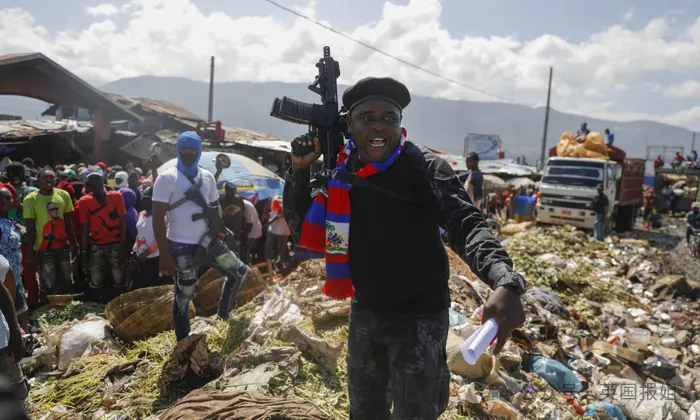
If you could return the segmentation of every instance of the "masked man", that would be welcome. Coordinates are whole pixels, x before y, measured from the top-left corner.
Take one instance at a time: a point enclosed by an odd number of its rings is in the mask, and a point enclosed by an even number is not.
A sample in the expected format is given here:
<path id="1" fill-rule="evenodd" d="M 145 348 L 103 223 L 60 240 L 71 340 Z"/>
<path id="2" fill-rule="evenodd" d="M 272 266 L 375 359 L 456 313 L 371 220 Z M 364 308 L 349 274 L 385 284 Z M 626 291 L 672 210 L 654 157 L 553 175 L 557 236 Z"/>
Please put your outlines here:
<path id="1" fill-rule="evenodd" d="M 440 236 L 440 226 L 448 232 L 450 245 L 494 291 L 484 307 L 483 321 L 494 318 L 499 326 L 496 354 L 503 347 L 510 333 L 525 321 L 520 296 L 526 288 L 523 277 L 513 271 L 511 260 L 499 242 L 490 233 L 483 215 L 472 203 L 449 163 L 426 149 L 407 141 L 407 131 L 401 126 L 403 109 L 410 103 L 410 92 L 402 83 L 390 78 L 368 78 L 347 89 L 343 95 L 343 103 L 349 111 L 349 130 L 352 136 L 338 156 L 338 171 L 328 183 L 311 189 L 309 167 L 322 154 L 319 140 L 303 136 L 293 141 L 292 170 L 286 174 L 283 210 L 298 244 L 317 252 L 325 252 L 326 272 L 325 294 L 336 299 L 352 298 L 348 342 L 347 367 L 351 418 L 379 420 L 396 419 L 436 420 L 448 405 L 450 380 L 445 351 L 448 332 L 450 299 L 448 257 Z M 340 179 L 353 179 L 339 171 L 355 173 L 351 186 Z"/>
<path id="2" fill-rule="evenodd" d="M 177 341 L 183 340 L 189 333 L 189 303 L 194 297 L 199 272 L 202 265 L 207 264 L 222 272 L 225 276 L 218 312 L 219 317 L 226 318 L 232 309 L 233 299 L 240 288 L 249 268 L 228 248 L 223 240 L 224 233 L 221 209 L 218 203 L 219 195 L 214 175 L 198 166 L 202 151 L 202 139 L 194 132 L 184 132 L 178 137 L 176 145 L 177 165 L 165 171 L 158 176 L 153 189 L 153 221 L 154 231 L 160 254 L 160 273 L 167 276 L 175 274 L 175 298 L 173 304 L 173 314 Z M 168 218 L 167 233 L 165 220 L 166 214 Z M 212 216 L 212 206 L 217 209 Z"/>

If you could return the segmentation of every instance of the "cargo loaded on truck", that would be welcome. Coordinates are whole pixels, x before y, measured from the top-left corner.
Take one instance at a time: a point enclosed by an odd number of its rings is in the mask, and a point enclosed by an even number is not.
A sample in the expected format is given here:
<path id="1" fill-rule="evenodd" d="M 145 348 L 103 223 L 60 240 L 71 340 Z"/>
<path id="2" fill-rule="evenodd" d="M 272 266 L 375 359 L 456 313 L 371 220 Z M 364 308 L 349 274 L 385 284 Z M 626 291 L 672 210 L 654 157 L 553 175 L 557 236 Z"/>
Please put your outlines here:
<path id="1" fill-rule="evenodd" d="M 627 159 L 624 151 L 614 147 L 608 147 L 608 158 L 576 157 L 558 157 L 556 146 L 550 150 L 550 157 L 544 169 L 540 189 L 541 196 L 537 204 L 537 222 L 562 225 L 567 224 L 586 229 L 593 229 L 597 217 L 591 207 L 592 198 L 597 194 L 596 187 L 601 183 L 604 187 L 604 191 L 610 202 L 606 219 L 608 232 L 613 227 L 619 232 L 632 229 L 638 210 L 642 206 L 643 195 L 642 190 L 644 177 L 645 163 L 644 159 Z"/>

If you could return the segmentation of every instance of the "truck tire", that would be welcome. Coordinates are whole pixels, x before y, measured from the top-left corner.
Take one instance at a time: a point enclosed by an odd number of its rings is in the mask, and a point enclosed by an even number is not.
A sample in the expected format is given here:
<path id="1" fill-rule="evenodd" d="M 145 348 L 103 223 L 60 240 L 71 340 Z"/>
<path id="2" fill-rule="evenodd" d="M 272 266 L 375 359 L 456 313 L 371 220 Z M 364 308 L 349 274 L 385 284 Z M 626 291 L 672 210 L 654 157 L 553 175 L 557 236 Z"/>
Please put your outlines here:
<path id="1" fill-rule="evenodd" d="M 615 223 L 615 227 L 617 232 L 624 232 L 632 229 L 633 228 L 636 215 L 634 206 L 622 206 L 617 209 L 617 213 Z"/>

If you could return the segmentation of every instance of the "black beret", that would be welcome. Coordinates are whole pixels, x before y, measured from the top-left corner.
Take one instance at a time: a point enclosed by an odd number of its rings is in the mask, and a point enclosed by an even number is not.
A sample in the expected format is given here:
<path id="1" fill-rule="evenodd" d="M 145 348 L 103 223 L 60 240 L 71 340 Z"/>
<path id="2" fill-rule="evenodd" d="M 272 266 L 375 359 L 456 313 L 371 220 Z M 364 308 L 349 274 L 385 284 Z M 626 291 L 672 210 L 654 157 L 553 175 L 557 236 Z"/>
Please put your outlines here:
<path id="1" fill-rule="evenodd" d="M 390 77 L 379 78 L 369 77 L 359 81 L 354 85 L 346 89 L 342 98 L 344 106 L 350 111 L 356 106 L 367 100 L 374 99 L 381 99 L 392 103 L 402 110 L 410 103 L 411 99 L 410 94 L 406 86 L 402 83 Z"/>

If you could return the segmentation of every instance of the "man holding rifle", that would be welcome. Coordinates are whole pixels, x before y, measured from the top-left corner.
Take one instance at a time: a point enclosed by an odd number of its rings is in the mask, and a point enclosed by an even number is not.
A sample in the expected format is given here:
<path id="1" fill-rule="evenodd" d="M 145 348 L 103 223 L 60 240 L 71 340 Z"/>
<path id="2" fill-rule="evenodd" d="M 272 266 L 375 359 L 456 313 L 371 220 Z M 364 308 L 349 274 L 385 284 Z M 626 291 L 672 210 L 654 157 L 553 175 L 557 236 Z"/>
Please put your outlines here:
<path id="1" fill-rule="evenodd" d="M 484 308 L 484 321 L 494 317 L 500 327 L 495 352 L 501 351 L 511 331 L 523 324 L 525 318 L 520 297 L 526 287 L 524 279 L 512 270 L 512 263 L 502 246 L 490 233 L 482 214 L 473 204 L 449 164 L 431 152 L 406 140 L 408 132 L 401 126 L 403 109 L 410 103 L 410 92 L 402 83 L 390 78 L 366 78 L 346 90 L 341 100 L 349 112 L 346 119 L 351 138 L 338 155 L 335 174 L 326 182 L 311 189 L 309 166 L 325 152 L 318 138 L 305 134 L 292 142 L 292 168 L 285 174 L 284 212 L 298 244 L 312 250 L 325 253 L 327 277 L 323 292 L 333 299 L 352 298 L 347 361 L 351 419 L 436 419 L 447 408 L 450 380 L 445 351 L 449 325 L 448 310 L 450 306 L 448 257 L 440 236 L 440 226 L 448 232 L 451 246 L 494 291 Z"/>
<path id="2" fill-rule="evenodd" d="M 178 138 L 176 143 L 177 165 L 165 171 L 158 176 L 153 189 L 153 227 L 160 254 L 160 273 L 166 276 L 175 275 L 175 297 L 173 303 L 173 316 L 177 342 L 189 336 L 189 303 L 194 297 L 200 269 L 205 263 L 226 275 L 217 312 L 222 319 L 228 317 L 233 305 L 233 299 L 241 286 L 249 268 L 226 245 L 223 239 L 231 233 L 224 227 L 215 177 L 208 171 L 198 166 L 202 151 L 202 140 L 195 132 L 184 132 Z M 167 234 L 165 219 L 166 213 L 168 217 Z"/>

